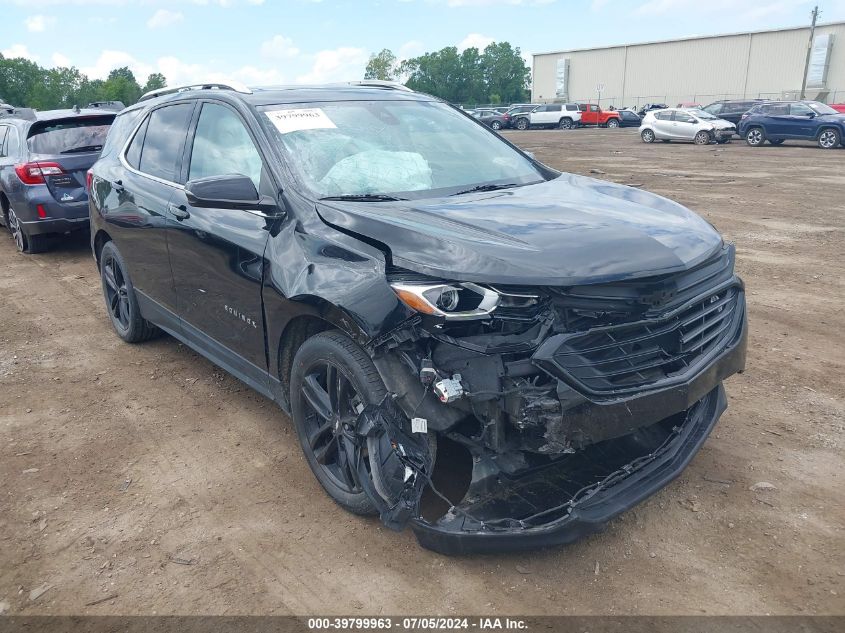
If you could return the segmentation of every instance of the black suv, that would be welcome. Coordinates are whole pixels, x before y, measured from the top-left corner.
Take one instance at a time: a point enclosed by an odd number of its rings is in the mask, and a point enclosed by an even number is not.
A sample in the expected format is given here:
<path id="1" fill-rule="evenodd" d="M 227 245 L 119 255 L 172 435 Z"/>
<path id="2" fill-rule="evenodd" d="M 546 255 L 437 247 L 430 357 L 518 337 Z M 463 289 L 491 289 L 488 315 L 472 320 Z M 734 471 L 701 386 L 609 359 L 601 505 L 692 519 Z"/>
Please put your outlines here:
<path id="1" fill-rule="evenodd" d="M 88 205 L 85 179 L 87 171 L 97 159 L 115 114 L 79 108 L 71 110 L 37 111 L 29 109 L 14 109 L 0 116 L 0 204 L 3 224 L 9 229 L 20 251 L 28 253 L 41 252 L 47 248 L 49 234 L 65 233 L 88 228 Z"/>
<path id="2" fill-rule="evenodd" d="M 258 89 L 212 85 L 158 91 L 118 115 L 101 158 L 92 168 L 90 206 L 93 252 L 99 267 L 108 315 L 120 338 L 135 343 L 167 331 L 278 404 L 291 416 L 308 464 L 323 487 L 342 507 L 359 514 L 378 513 L 389 528 L 411 525 L 422 545 L 448 553 L 535 546 L 572 541 L 655 492 L 679 474 L 700 447 L 727 405 L 722 380 L 745 367 L 746 324 L 743 284 L 734 273 L 734 251 L 705 220 L 676 203 L 641 190 L 551 170 L 447 103 L 393 84 L 363 82 L 352 85 Z"/>
<path id="3" fill-rule="evenodd" d="M 702 108 L 705 111 L 719 118 L 733 123 L 738 128 L 742 115 L 749 111 L 753 107 L 763 101 L 759 99 L 749 99 L 747 100 L 722 100 L 714 102 Z"/>

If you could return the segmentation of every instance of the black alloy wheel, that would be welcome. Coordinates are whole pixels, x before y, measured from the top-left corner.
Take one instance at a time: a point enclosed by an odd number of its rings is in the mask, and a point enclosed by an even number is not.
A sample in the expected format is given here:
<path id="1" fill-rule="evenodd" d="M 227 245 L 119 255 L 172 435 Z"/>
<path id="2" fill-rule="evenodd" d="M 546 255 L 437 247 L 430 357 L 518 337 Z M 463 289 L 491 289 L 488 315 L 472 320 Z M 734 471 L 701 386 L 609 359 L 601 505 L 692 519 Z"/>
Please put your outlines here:
<path id="1" fill-rule="evenodd" d="M 359 480 L 362 464 L 368 477 L 373 480 L 369 458 L 377 438 L 369 438 L 364 445 L 356 435 L 356 419 L 367 404 L 380 404 L 387 391 L 371 359 L 361 347 L 340 331 L 326 331 L 311 337 L 297 351 L 291 372 L 290 393 L 292 415 L 301 446 L 312 472 L 329 495 L 340 505 L 353 513 L 367 515 L 375 513 L 375 506 L 361 485 Z M 375 488 L 381 493 L 381 481 L 374 481 Z"/>
<path id="2" fill-rule="evenodd" d="M 160 332 L 158 328 L 144 319 L 141 315 L 132 283 L 122 257 L 113 242 L 107 242 L 103 248 L 100 257 L 100 268 L 102 284 L 107 311 L 111 322 L 117 334 L 125 341 L 131 343 L 138 343 L 151 339 Z"/>

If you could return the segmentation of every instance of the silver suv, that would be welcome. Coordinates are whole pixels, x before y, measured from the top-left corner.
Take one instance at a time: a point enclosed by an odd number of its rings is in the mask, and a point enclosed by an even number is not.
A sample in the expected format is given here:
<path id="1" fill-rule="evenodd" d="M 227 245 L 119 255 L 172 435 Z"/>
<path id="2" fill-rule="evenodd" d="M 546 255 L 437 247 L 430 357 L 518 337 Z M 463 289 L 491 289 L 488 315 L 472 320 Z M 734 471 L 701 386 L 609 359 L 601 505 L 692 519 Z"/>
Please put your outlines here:
<path id="1" fill-rule="evenodd" d="M 670 108 L 659 110 L 650 111 L 645 115 L 639 129 L 642 140 L 647 143 L 653 143 L 656 139 L 665 142 L 674 141 L 691 141 L 699 145 L 706 145 L 713 142 L 722 143 L 728 142 L 736 132 L 735 125 L 700 109 L 689 109 Z"/>

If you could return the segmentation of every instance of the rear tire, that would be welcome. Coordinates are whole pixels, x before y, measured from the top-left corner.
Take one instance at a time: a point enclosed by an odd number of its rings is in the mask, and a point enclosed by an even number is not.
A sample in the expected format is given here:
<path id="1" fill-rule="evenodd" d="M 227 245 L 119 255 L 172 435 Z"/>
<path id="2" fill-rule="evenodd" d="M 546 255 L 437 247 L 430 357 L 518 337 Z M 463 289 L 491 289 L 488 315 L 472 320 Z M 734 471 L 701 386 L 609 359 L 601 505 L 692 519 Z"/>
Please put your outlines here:
<path id="1" fill-rule="evenodd" d="M 620 122 L 619 120 L 615 118 L 610 118 L 607 123 L 607 127 L 611 129 L 619 128 L 620 126 Z"/>
<path id="2" fill-rule="evenodd" d="M 17 248 L 19 252 L 27 254 L 34 254 L 43 252 L 47 250 L 49 246 L 49 237 L 45 235 L 30 235 L 26 234 L 13 208 L 9 208 L 7 219 L 8 228 L 15 242 Z"/>
<path id="3" fill-rule="evenodd" d="M 502 126 L 501 122 L 494 120 L 491 124 L 491 128 L 498 131 L 502 128 Z"/>
<path id="4" fill-rule="evenodd" d="M 641 139 L 646 143 L 653 143 L 655 139 L 655 135 L 653 131 L 649 129 L 646 129 L 641 132 Z"/>
<path id="5" fill-rule="evenodd" d="M 110 241 L 103 247 L 100 257 L 100 267 L 102 284 L 106 306 L 109 317 L 116 332 L 120 338 L 129 343 L 138 343 L 151 339 L 160 333 L 159 329 L 141 316 L 137 298 L 123 258 L 114 243 Z"/>
<path id="6" fill-rule="evenodd" d="M 530 128 L 530 123 L 528 120 L 524 118 L 519 118 L 516 123 L 516 127 L 517 129 L 522 131 L 527 130 Z"/>
<path id="7" fill-rule="evenodd" d="M 560 119 L 560 120 L 558 125 L 559 129 L 573 129 L 573 119 L 569 117 L 564 117 Z"/>
<path id="8" fill-rule="evenodd" d="M 818 146 L 823 149 L 833 149 L 839 147 L 842 141 L 840 133 L 837 129 L 831 128 L 827 128 L 822 130 L 818 138 Z"/>
<path id="9" fill-rule="evenodd" d="M 766 136 L 763 128 L 756 126 L 747 130 L 745 137 L 746 142 L 749 146 L 756 147 L 762 146 L 766 140 Z"/>

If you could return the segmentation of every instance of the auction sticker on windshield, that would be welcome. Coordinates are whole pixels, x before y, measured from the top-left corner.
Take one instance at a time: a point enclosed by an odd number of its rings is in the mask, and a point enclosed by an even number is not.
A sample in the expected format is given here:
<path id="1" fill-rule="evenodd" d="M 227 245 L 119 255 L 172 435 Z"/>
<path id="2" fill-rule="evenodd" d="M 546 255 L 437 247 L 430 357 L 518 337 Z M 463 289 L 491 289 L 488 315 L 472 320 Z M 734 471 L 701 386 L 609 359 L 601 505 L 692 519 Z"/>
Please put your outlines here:
<path id="1" fill-rule="evenodd" d="M 327 129 L 336 128 L 336 126 L 321 108 L 304 108 L 302 109 L 288 109 L 268 111 L 265 114 L 271 121 L 279 132 L 283 134 L 296 131 L 318 129 Z"/>

